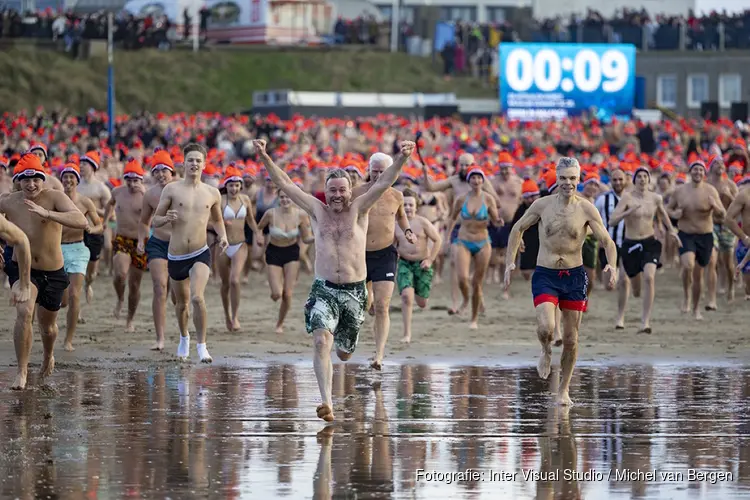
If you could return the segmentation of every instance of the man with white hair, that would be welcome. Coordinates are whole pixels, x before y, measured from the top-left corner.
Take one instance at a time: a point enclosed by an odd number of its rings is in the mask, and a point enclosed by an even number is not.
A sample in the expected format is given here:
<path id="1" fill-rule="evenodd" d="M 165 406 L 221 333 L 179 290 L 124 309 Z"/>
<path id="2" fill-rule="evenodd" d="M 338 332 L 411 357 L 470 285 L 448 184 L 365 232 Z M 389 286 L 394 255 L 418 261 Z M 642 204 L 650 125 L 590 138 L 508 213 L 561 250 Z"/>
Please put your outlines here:
<path id="1" fill-rule="evenodd" d="M 561 157 L 556 168 L 556 188 L 555 193 L 535 201 L 512 229 L 509 240 L 505 279 L 505 287 L 509 289 L 516 256 L 524 232 L 538 222 L 540 246 L 536 267 L 532 279 L 532 291 L 537 320 L 537 334 L 543 348 L 537 368 L 540 376 L 546 380 L 551 370 L 551 345 L 556 322 L 555 311 L 559 304 L 563 331 L 562 376 L 557 397 L 557 404 L 570 406 L 569 388 L 577 356 L 578 333 L 583 313 L 587 308 L 587 277 L 582 260 L 582 248 L 589 227 L 604 247 L 608 262 L 616 263 L 617 248 L 602 221 L 600 214 L 592 203 L 576 193 L 576 188 L 580 178 L 580 166 L 575 158 Z M 604 269 L 612 287 L 616 281 L 616 269 L 608 264 Z"/>
<path id="2" fill-rule="evenodd" d="M 381 370 L 385 347 L 390 329 L 390 300 L 393 293 L 398 263 L 398 252 L 395 245 L 395 226 L 397 221 L 407 240 L 413 244 L 416 240 L 404 210 L 402 193 L 390 186 L 369 211 L 369 223 L 367 231 L 366 252 L 368 299 L 370 310 L 374 307 L 375 323 L 374 328 L 376 351 L 370 366 L 376 370 Z M 381 152 L 377 152 L 370 156 L 367 181 L 353 189 L 351 198 L 355 199 L 367 192 L 374 186 L 383 172 L 393 164 L 393 158 Z"/>

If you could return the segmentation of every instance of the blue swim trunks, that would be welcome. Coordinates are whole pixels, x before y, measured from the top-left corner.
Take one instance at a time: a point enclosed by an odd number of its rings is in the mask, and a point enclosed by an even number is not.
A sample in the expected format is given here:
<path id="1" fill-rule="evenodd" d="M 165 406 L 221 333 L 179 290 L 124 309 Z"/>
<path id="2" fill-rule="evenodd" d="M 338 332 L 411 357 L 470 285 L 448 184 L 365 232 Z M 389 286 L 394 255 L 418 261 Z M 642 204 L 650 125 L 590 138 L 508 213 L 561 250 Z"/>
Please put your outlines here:
<path id="1" fill-rule="evenodd" d="M 736 253 L 736 261 L 738 264 L 741 263 L 745 256 L 748 252 L 748 247 L 744 245 L 743 241 L 739 241 L 737 246 Z M 742 270 L 742 274 L 750 274 L 750 260 Z"/>
<path id="2" fill-rule="evenodd" d="M 64 269 L 67 274 L 86 274 L 87 267 L 90 259 L 90 251 L 83 241 L 77 241 L 79 242 L 67 243 L 62 243 L 61 247 L 64 260 Z"/>
<path id="3" fill-rule="evenodd" d="M 454 244 L 456 243 L 458 239 L 458 235 L 460 228 L 460 224 L 457 224 L 452 231 L 450 237 L 450 244 Z"/>
<path id="4" fill-rule="evenodd" d="M 587 308 L 587 296 L 588 278 L 583 266 L 570 269 L 553 269 L 537 266 L 532 277 L 532 293 L 535 307 L 542 303 L 549 302 L 563 309 L 586 312 Z"/>
<path id="5" fill-rule="evenodd" d="M 160 240 L 152 235 L 148 240 L 145 249 L 147 256 L 148 262 L 155 259 L 159 259 L 168 260 L 168 255 L 169 241 Z"/>

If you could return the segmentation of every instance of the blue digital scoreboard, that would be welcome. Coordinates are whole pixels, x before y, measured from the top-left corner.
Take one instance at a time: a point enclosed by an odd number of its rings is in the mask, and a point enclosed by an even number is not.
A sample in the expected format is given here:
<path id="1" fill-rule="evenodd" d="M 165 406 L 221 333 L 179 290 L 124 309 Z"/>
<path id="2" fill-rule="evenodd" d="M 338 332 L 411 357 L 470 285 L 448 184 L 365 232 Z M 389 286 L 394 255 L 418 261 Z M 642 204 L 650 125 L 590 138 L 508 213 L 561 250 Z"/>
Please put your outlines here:
<path id="1" fill-rule="evenodd" d="M 603 117 L 629 115 L 633 108 L 635 93 L 635 49 L 634 45 L 616 44 L 501 43 L 499 47 L 499 88 L 501 109 L 509 118 L 525 120 L 560 119 L 588 111 Z"/>

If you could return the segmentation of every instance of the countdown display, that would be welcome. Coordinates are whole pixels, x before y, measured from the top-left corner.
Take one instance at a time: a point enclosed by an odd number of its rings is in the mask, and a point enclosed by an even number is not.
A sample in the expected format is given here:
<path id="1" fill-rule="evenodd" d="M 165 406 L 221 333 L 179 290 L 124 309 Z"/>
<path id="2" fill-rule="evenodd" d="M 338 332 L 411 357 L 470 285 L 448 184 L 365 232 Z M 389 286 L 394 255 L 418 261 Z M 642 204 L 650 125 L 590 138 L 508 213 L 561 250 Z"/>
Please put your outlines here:
<path id="1" fill-rule="evenodd" d="M 518 119 L 559 119 L 577 115 L 584 111 L 595 112 L 601 116 L 628 115 L 633 108 L 635 89 L 635 46 L 623 44 L 563 44 L 501 43 L 499 49 L 499 88 L 501 108 L 508 117 Z"/>

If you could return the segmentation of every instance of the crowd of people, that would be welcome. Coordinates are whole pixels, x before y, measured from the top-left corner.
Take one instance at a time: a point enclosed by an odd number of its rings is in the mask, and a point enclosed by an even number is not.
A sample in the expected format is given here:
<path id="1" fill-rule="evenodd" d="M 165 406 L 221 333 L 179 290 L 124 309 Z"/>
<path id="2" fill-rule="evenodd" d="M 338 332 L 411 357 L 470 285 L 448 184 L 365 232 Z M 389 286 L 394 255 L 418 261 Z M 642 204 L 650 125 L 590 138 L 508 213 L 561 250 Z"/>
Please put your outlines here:
<path id="1" fill-rule="evenodd" d="M 331 397 L 332 348 L 343 361 L 352 357 L 367 313 L 374 316 L 375 351 L 370 367 L 381 370 L 390 328 L 390 302 L 395 289 L 402 303 L 403 342 L 410 343 L 413 306 L 426 307 L 432 287 L 448 275 L 453 297 L 447 313 L 467 320 L 469 329 L 479 329 L 486 282 L 505 283 L 505 297 L 517 275 L 530 281 L 542 349 L 538 369 L 544 379 L 550 374 L 552 345 L 562 345 L 562 376 L 557 403 L 569 405 L 569 386 L 576 358 L 578 328 L 598 283 L 619 293 L 615 329 L 627 328 L 624 312 L 631 292 L 644 300 L 639 332 L 651 335 L 658 267 L 680 268 L 684 291 L 683 312 L 696 320 L 720 307 L 719 290 L 733 302 L 736 282 L 743 273 L 745 298 L 750 299 L 750 217 L 750 176 L 746 124 L 694 120 L 602 123 L 586 116 L 558 122 L 523 123 L 499 118 L 462 121 L 455 119 L 410 120 L 387 114 L 353 120 L 265 116 L 224 116 L 214 113 L 119 117 L 111 141 L 106 137 L 104 116 L 94 112 L 78 117 L 38 110 L 35 114 L 4 114 L 1 121 L 0 234 L 5 244 L 3 267 L 17 312 L 14 334 L 19 367 L 13 388 L 25 388 L 34 310 L 44 342 L 43 379 L 53 371 L 58 310 L 68 307 L 64 348 L 72 352 L 82 300 L 95 301 L 93 284 L 105 269 L 111 274 L 117 298 L 113 313 L 132 331 L 144 272 L 150 272 L 153 289 L 154 350 L 163 350 L 170 293 L 180 334 L 177 357 L 186 361 L 190 355 L 189 305 L 199 361 L 210 364 L 204 292 L 212 276 L 219 279 L 226 329 L 239 332 L 240 290 L 251 269 L 267 273 L 270 296 L 279 303 L 276 331 L 282 333 L 287 315 L 295 312 L 293 292 L 300 268 L 315 275 L 303 309 L 307 333 L 315 340 L 314 366 L 323 400 L 316 413 L 327 422 L 334 419 Z"/>

